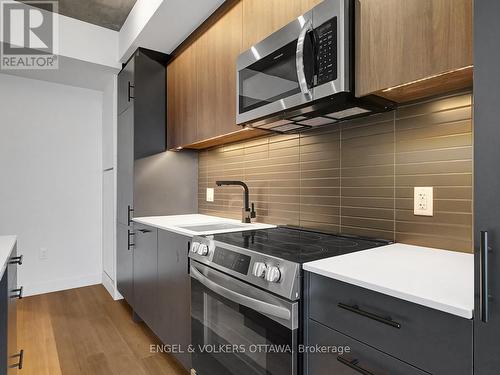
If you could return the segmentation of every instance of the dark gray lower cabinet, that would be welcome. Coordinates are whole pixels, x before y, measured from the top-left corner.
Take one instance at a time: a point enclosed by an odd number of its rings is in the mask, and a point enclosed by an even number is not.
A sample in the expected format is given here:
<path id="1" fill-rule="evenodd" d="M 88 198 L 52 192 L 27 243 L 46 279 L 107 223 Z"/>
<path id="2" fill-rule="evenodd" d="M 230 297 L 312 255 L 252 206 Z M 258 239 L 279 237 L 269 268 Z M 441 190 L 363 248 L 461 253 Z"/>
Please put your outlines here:
<path id="1" fill-rule="evenodd" d="M 473 371 L 473 321 L 419 305 L 312 273 L 306 273 L 307 317 L 347 336 L 429 373 L 444 375 L 471 375 Z"/>
<path id="2" fill-rule="evenodd" d="M 158 230 L 158 304 L 159 318 L 158 335 L 164 344 L 173 345 L 180 345 L 181 349 L 186 350 L 191 341 L 191 336 L 190 325 L 191 321 L 190 314 L 190 278 L 188 272 L 188 254 L 190 243 L 190 238 L 185 236 L 162 230 Z M 189 353 L 184 353 L 174 354 L 177 358 L 187 370 L 191 369 L 191 359 Z"/>
<path id="3" fill-rule="evenodd" d="M 119 223 L 117 225 L 117 240 L 116 244 L 117 260 L 117 269 L 116 273 L 117 281 L 117 288 L 120 293 L 131 306 L 133 305 L 133 258 L 134 246 L 133 242 L 135 237 L 133 232 L 129 226 Z"/>
<path id="4" fill-rule="evenodd" d="M 158 270 L 157 266 L 158 258 L 158 229 L 140 224 L 134 224 L 134 230 L 135 236 L 134 240 L 133 263 L 133 302 L 132 306 L 134 310 L 147 325 L 155 332 L 157 332 L 158 303 L 157 284 L 157 278 Z"/>
<path id="5" fill-rule="evenodd" d="M 427 373 L 357 341 L 334 330 L 328 328 L 310 319 L 308 325 L 308 342 L 317 349 L 309 354 L 307 361 L 308 371 L 308 375 L 352 375 L 367 374 L 380 375 L 384 374 L 397 375 L 423 375 Z"/>
<path id="6" fill-rule="evenodd" d="M 22 369 L 24 358 L 24 350 L 18 350 L 17 343 L 17 300 L 22 298 L 22 288 L 18 288 L 17 283 L 17 269 L 18 265 L 22 264 L 21 259 L 17 257 L 17 250 L 15 246 L 9 258 L 8 265 L 0 281 L 0 361 L 0 375 L 13 375 L 18 373 L 18 370 Z"/>

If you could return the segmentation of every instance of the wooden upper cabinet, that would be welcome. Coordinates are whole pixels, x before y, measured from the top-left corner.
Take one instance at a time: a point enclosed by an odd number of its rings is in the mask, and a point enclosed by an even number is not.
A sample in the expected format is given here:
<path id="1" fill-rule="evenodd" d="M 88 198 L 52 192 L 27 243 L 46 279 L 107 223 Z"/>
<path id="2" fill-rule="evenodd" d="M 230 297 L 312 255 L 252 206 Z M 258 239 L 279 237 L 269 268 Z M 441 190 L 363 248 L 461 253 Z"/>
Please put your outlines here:
<path id="1" fill-rule="evenodd" d="M 264 39 L 310 9 L 314 6 L 321 2 L 321 0 L 243 0 L 243 40 L 242 51 L 249 49 L 253 45 Z"/>
<path id="2" fill-rule="evenodd" d="M 172 61 L 167 67 L 167 112 L 168 130 L 167 135 L 168 149 L 171 149 L 195 142 L 197 137 L 197 119 L 198 115 L 197 94 L 197 69 L 195 55 L 196 41 L 191 47 L 185 50 Z"/>
<path id="3" fill-rule="evenodd" d="M 472 0 L 356 0 L 356 95 L 360 96 L 375 93 L 400 102 L 419 98 L 472 85 Z"/>
<path id="4" fill-rule="evenodd" d="M 198 39 L 195 47 L 197 72 L 198 89 L 197 91 L 198 97 L 197 140 L 203 140 L 241 130 L 236 124 L 236 60 L 241 50 L 242 40 L 242 4 L 240 1 Z"/>

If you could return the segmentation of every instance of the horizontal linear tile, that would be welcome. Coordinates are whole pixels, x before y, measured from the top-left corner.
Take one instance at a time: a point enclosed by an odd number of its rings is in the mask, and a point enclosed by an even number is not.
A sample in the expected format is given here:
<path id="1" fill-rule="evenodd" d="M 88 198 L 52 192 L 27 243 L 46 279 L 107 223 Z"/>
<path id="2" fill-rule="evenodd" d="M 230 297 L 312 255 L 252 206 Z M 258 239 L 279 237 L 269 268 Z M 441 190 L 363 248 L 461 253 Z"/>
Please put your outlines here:
<path id="1" fill-rule="evenodd" d="M 470 240 L 459 239 L 447 237 L 440 237 L 432 236 L 424 234 L 406 233 L 402 233 L 396 232 L 395 240 L 399 242 L 419 246 L 423 246 L 427 247 L 451 250 L 469 253 L 473 253 L 472 246 L 472 241 Z"/>
<path id="2" fill-rule="evenodd" d="M 343 177 L 369 177 L 394 175 L 394 164 L 391 163 L 386 165 L 368 166 L 346 167 L 342 168 L 341 172 Z"/>
<path id="3" fill-rule="evenodd" d="M 362 218 L 384 219 L 394 221 L 394 208 L 386 209 L 369 207 L 371 208 L 366 208 L 347 206 L 342 206 L 341 213 L 342 217 Z"/>
<path id="4" fill-rule="evenodd" d="M 340 225 L 340 216 L 338 215 L 331 215 L 316 213 L 301 212 L 300 214 L 300 218 L 301 222 L 303 220 L 309 222 L 325 223 L 337 225 Z"/>
<path id="5" fill-rule="evenodd" d="M 387 137 L 392 137 L 394 133 L 394 122 L 391 118 L 391 120 L 386 122 L 375 124 L 369 124 L 365 126 L 359 127 L 353 127 L 349 125 L 344 125 L 342 129 L 341 136 L 342 143 L 361 142 L 365 142 L 370 139 L 387 139 Z"/>
<path id="6" fill-rule="evenodd" d="M 343 122 L 341 124 L 342 131 L 345 131 L 347 129 L 353 129 L 359 127 L 365 127 L 368 125 L 374 126 L 381 123 L 385 123 L 389 121 L 394 121 L 394 111 L 390 112 L 386 112 L 370 115 L 371 116 L 362 117 Z"/>
<path id="7" fill-rule="evenodd" d="M 273 142 L 269 143 L 268 148 L 269 146 L 269 150 L 277 150 L 281 149 L 288 148 L 298 149 L 299 145 L 299 139 L 298 137 L 292 139 L 280 141 L 281 142 Z"/>
<path id="8" fill-rule="evenodd" d="M 305 180 L 323 178 L 337 178 L 337 180 L 340 176 L 340 171 L 339 167 L 334 169 L 328 169 L 310 170 L 302 171 L 300 172 L 300 176 L 301 180 Z"/>
<path id="9" fill-rule="evenodd" d="M 344 187 L 390 187 L 394 186 L 394 175 L 387 175 L 385 176 L 373 176 L 355 177 L 341 177 L 341 186 Z"/>
<path id="10" fill-rule="evenodd" d="M 442 187 L 434 187 L 434 199 L 447 199 L 468 200 L 472 200 L 472 196 L 473 192 L 472 190 L 472 186 L 456 187 L 457 186 L 446 187 Z M 414 193 L 414 187 L 396 187 L 396 198 L 409 198 L 413 199 Z"/>
<path id="11" fill-rule="evenodd" d="M 427 162 L 438 161 L 468 160 L 472 160 L 473 152 L 472 144 L 459 147 L 431 150 L 409 151 L 400 150 L 396 155 L 396 163 L 398 164 Z"/>
<path id="12" fill-rule="evenodd" d="M 386 231 L 393 231 L 394 227 L 394 220 L 373 218 L 355 217 L 344 216 L 342 209 L 341 216 L 341 226 L 347 226 L 363 228 L 367 228 Z"/>
<path id="13" fill-rule="evenodd" d="M 394 163 L 394 153 L 392 152 L 385 153 L 376 155 L 372 154 L 359 154 L 354 153 L 351 155 L 347 155 L 345 152 L 341 161 L 341 168 L 353 167 L 372 166 L 378 166 L 380 165 L 385 166 Z"/>
<path id="14" fill-rule="evenodd" d="M 345 197 L 355 198 L 360 197 L 373 197 L 394 198 L 394 188 L 392 185 L 389 187 L 354 187 L 342 186 L 342 196 Z"/>
<path id="15" fill-rule="evenodd" d="M 396 130 L 396 143 L 403 141 L 414 141 L 418 139 L 425 139 L 441 137 L 455 135 L 472 133 L 472 129 L 471 120 L 465 120 L 463 121 L 443 124 L 428 126 L 430 127 L 407 130 Z"/>
<path id="16" fill-rule="evenodd" d="M 429 174 L 456 173 L 472 173 L 473 165 L 472 160 L 460 160 L 458 161 L 454 160 L 452 161 L 445 161 L 427 162 L 407 164 L 396 164 L 395 170 L 397 175 L 406 175 Z"/>
<path id="17" fill-rule="evenodd" d="M 387 198 L 371 197 L 350 197 L 343 195 L 341 198 L 341 207 L 350 207 L 371 208 L 375 208 L 394 209 L 395 203 L 394 198 L 391 196 Z"/>
<path id="18" fill-rule="evenodd" d="M 447 174 L 438 174 L 416 175 L 412 176 L 406 175 L 396 175 L 396 187 L 403 186 L 472 186 L 472 173 L 459 173 L 453 174 L 449 173 Z"/>
<path id="19" fill-rule="evenodd" d="M 396 120 L 396 137 L 400 132 L 423 131 L 429 131 L 433 128 L 444 128 L 448 127 L 452 124 L 461 122 L 470 123 L 472 116 L 471 107 L 463 107 L 465 108 L 452 109 L 447 111 L 425 114 L 417 117 L 413 117 Z"/>
<path id="20" fill-rule="evenodd" d="M 395 112 L 397 120 L 403 118 L 416 116 L 424 114 L 429 113 L 444 111 L 455 108 L 471 106 L 472 102 L 472 96 L 470 93 L 466 93 L 439 99 L 435 100 L 428 101 L 424 103 L 413 104 L 404 106 L 400 106 Z"/>
<path id="21" fill-rule="evenodd" d="M 385 239 L 385 240 L 394 241 L 394 234 L 393 230 L 382 230 L 362 227 L 352 226 L 341 224 L 341 233 L 345 234 L 354 235 L 370 238 Z"/>
<path id="22" fill-rule="evenodd" d="M 336 224 L 334 224 L 310 221 L 304 220 L 301 218 L 300 222 L 300 226 L 304 228 L 332 234 L 340 233 L 340 225 Z"/>
<path id="23" fill-rule="evenodd" d="M 430 138 L 426 139 L 418 139 L 410 141 L 398 141 L 396 144 L 396 153 L 401 152 L 421 151 L 425 150 L 440 149 L 444 149 L 468 146 L 472 145 L 472 133 L 467 133 L 465 134 L 461 134 L 439 137 Z"/>
<path id="24" fill-rule="evenodd" d="M 299 189 L 302 196 L 339 196 L 340 194 L 340 187 L 325 187 L 321 188 L 317 187 L 303 187 Z"/>
<path id="25" fill-rule="evenodd" d="M 470 212 L 466 213 L 456 212 L 434 212 L 434 216 L 430 217 L 418 216 L 414 215 L 413 210 L 404 209 L 398 208 L 395 212 L 395 217 L 398 222 L 404 222 L 427 223 L 442 223 L 460 225 L 467 226 L 471 227 L 473 218 Z"/>
<path id="26" fill-rule="evenodd" d="M 396 232 L 408 233 L 425 234 L 436 236 L 447 237 L 451 237 L 458 238 L 467 240 L 471 237 L 469 235 L 472 228 L 468 226 L 448 224 L 438 223 L 420 223 L 414 222 L 396 221 Z"/>
<path id="27" fill-rule="evenodd" d="M 435 198 L 433 203 L 434 205 L 434 212 L 445 212 L 468 213 L 472 213 L 472 200 L 459 200 L 449 199 L 443 200 Z M 413 211 L 413 198 L 408 198 L 404 199 L 400 198 L 396 198 L 396 209 L 404 209 Z"/>
<path id="28" fill-rule="evenodd" d="M 318 160 L 308 161 L 301 160 L 298 168 L 302 171 L 324 170 L 329 169 L 340 169 L 340 155 L 338 158 L 330 159 L 322 159 Z"/>
<path id="29" fill-rule="evenodd" d="M 308 179 L 304 179 L 300 181 L 300 187 L 303 188 L 313 188 L 334 187 L 340 187 L 340 178 L 338 177 L 333 177 L 329 178 L 320 178 Z"/>
<path id="30" fill-rule="evenodd" d="M 338 216 L 340 213 L 340 207 L 337 205 L 306 205 L 301 203 L 300 206 L 299 204 L 301 214 L 307 213 L 308 214 L 320 214 L 332 216 Z"/>

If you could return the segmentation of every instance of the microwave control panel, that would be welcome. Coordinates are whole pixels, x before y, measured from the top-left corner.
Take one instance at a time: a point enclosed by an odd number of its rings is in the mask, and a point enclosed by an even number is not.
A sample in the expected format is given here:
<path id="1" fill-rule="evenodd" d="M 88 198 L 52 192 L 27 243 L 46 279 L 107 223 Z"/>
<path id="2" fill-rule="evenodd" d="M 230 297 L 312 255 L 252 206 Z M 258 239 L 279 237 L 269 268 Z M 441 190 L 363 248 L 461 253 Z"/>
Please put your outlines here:
<path id="1" fill-rule="evenodd" d="M 318 69 L 316 83 L 317 86 L 337 79 L 337 17 L 334 17 L 315 29 L 317 36 L 317 63 Z"/>

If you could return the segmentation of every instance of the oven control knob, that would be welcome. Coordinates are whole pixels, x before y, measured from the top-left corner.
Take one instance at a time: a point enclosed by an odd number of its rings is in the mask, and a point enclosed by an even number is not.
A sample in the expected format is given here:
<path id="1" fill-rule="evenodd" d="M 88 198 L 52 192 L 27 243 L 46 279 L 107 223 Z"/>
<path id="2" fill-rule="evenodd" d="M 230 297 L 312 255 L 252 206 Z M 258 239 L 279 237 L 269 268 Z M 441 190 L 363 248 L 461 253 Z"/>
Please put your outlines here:
<path id="1" fill-rule="evenodd" d="M 191 251 L 194 253 L 197 253 L 199 248 L 200 244 L 199 242 L 193 242 L 191 247 Z"/>
<path id="2" fill-rule="evenodd" d="M 202 256 L 204 256 L 208 255 L 209 250 L 207 245 L 205 244 L 200 244 L 198 251 L 198 254 Z"/>
<path id="3" fill-rule="evenodd" d="M 281 272 L 279 268 L 275 266 L 271 266 L 267 268 L 266 275 L 265 277 L 268 282 L 272 282 L 275 283 L 280 281 L 281 276 Z"/>
<path id="4" fill-rule="evenodd" d="M 267 266 L 262 262 L 255 262 L 254 264 L 253 271 L 253 275 L 260 278 L 264 278 L 266 273 Z"/>

